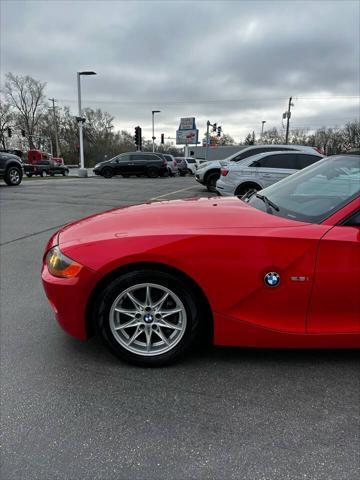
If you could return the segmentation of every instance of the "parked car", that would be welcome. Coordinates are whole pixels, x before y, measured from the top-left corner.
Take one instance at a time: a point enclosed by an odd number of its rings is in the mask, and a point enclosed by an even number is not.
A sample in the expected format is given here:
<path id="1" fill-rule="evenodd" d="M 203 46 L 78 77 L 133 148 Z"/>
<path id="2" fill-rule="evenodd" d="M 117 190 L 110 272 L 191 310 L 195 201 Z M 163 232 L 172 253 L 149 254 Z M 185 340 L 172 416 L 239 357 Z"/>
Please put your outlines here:
<path id="1" fill-rule="evenodd" d="M 175 176 L 177 176 L 179 174 L 179 170 L 175 159 L 172 155 L 168 154 L 163 154 L 167 162 L 168 170 L 168 175 L 172 177 Z"/>
<path id="2" fill-rule="evenodd" d="M 190 157 L 186 157 L 185 160 L 187 167 L 189 173 L 193 175 L 196 173 L 197 167 L 196 161 L 194 158 Z"/>
<path id="3" fill-rule="evenodd" d="M 4 179 L 5 183 L 10 186 L 16 186 L 20 184 L 22 180 L 23 174 L 23 165 L 21 159 L 17 156 L 13 154 L 2 152 L 0 152 L 0 178 Z"/>
<path id="4" fill-rule="evenodd" d="M 24 167 L 25 173 L 28 177 L 50 175 L 48 176 L 61 175 L 66 176 L 70 173 L 68 167 L 53 160 L 40 160 L 36 163 L 30 164 L 25 164 Z"/>
<path id="5" fill-rule="evenodd" d="M 318 153 L 314 152 L 310 154 L 303 152 L 289 152 L 267 152 L 252 156 L 240 162 L 231 162 L 226 166 L 221 168 L 221 175 L 216 184 L 216 190 L 220 195 L 225 196 L 237 195 L 242 196 L 251 190 L 258 191 L 277 182 L 290 175 L 320 160 L 323 156 Z"/>
<path id="6" fill-rule="evenodd" d="M 50 237 L 43 257 L 42 278 L 47 296 L 60 324 L 70 334 L 83 341 L 95 332 L 101 334 L 110 349 L 123 359 L 140 365 L 157 366 L 177 360 L 199 339 L 209 338 L 215 345 L 269 348 L 360 348 L 359 297 L 360 273 L 359 251 L 360 245 L 360 156 L 345 155 L 326 158 L 253 195 L 245 202 L 237 197 L 187 199 L 132 206 L 97 214 L 64 227 Z"/>
<path id="7" fill-rule="evenodd" d="M 184 176 L 188 173 L 189 173 L 188 169 L 188 165 L 184 157 L 175 157 L 180 176 Z"/>
<path id="8" fill-rule="evenodd" d="M 104 161 L 95 165 L 93 171 L 96 175 L 100 175 L 106 178 L 110 178 L 116 175 L 121 175 L 126 178 L 132 175 L 145 175 L 150 178 L 154 178 L 166 175 L 168 171 L 167 161 L 163 158 L 162 158 L 157 154 L 146 152 L 127 152 L 119 155 L 109 160 Z"/>
<path id="9" fill-rule="evenodd" d="M 209 191 L 215 191 L 216 183 L 220 176 L 220 170 L 222 166 L 226 166 L 230 162 L 239 162 L 253 155 L 270 151 L 291 151 L 289 150 L 303 151 L 309 153 L 321 153 L 318 148 L 313 147 L 294 145 L 253 145 L 243 149 L 223 160 L 217 161 L 218 160 L 207 162 L 199 166 L 195 175 L 195 180 L 206 186 Z"/>

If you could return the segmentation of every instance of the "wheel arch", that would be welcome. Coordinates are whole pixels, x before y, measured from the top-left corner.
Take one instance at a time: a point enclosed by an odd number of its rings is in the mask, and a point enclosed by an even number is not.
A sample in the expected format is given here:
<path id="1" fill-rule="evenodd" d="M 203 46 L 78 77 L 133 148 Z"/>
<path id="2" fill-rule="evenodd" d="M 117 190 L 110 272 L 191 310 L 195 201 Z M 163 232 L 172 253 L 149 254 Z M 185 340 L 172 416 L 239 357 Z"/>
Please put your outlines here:
<path id="1" fill-rule="evenodd" d="M 110 272 L 101 279 L 94 287 L 90 295 L 86 306 L 85 315 L 85 322 L 87 338 L 93 336 L 96 331 L 95 319 L 94 314 L 99 292 L 105 288 L 109 283 L 121 275 L 139 270 L 155 270 L 174 275 L 179 278 L 189 287 L 190 291 L 195 292 L 194 296 L 198 302 L 202 325 L 200 335 L 208 343 L 213 337 L 213 314 L 207 297 L 204 291 L 192 277 L 180 270 L 174 267 L 158 262 L 137 262 L 125 265 Z"/>
<path id="2" fill-rule="evenodd" d="M 6 164 L 6 172 L 9 168 L 14 167 L 18 168 L 22 173 L 22 168 L 20 164 L 18 162 L 11 160 Z"/>
<path id="3" fill-rule="evenodd" d="M 238 185 L 235 190 L 234 195 L 238 195 L 240 193 L 236 193 L 242 188 L 246 187 L 255 188 L 259 190 L 261 190 L 263 187 L 258 182 L 247 180 L 245 180 Z"/>
<path id="4" fill-rule="evenodd" d="M 220 176 L 221 170 L 220 168 L 213 168 L 211 169 L 205 173 L 203 180 L 206 184 L 206 182 L 209 176 L 210 175 L 214 173 L 218 173 Z"/>

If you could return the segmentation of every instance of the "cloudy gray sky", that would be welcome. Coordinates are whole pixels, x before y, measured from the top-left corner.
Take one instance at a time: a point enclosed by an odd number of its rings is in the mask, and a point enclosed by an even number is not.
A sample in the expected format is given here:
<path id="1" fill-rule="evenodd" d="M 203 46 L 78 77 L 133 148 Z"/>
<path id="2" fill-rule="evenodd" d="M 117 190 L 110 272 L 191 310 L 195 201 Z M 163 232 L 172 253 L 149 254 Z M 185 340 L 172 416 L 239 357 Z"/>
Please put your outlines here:
<path id="1" fill-rule="evenodd" d="M 63 0 L 33 1 L 1 0 L 1 78 L 8 71 L 18 74 L 28 74 L 47 83 L 47 95 L 58 99 L 58 105 L 68 105 L 76 112 L 76 71 L 88 69 L 95 70 L 98 76 L 83 78 L 83 104 L 92 108 L 100 107 L 115 116 L 116 127 L 132 131 L 137 124 L 142 125 L 145 136 L 151 137 L 151 109 L 162 110 L 157 117 L 157 135 L 174 136 L 181 116 L 195 116 L 201 133 L 205 132 L 207 119 L 222 125 L 224 131 L 241 140 L 250 131 L 260 132 L 262 119 L 268 127 L 281 127 L 281 118 L 291 94 L 294 98 L 292 126 L 314 128 L 325 125 L 334 126 L 359 117 L 360 46 L 360 1 L 173 1 L 114 1 Z"/>

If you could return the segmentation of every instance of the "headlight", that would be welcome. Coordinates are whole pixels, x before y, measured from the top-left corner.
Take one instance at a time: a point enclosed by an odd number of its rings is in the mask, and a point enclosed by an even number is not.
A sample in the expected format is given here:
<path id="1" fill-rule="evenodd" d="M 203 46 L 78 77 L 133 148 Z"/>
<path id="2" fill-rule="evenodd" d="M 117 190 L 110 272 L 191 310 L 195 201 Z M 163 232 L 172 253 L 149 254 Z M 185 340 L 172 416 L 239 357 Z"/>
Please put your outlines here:
<path id="1" fill-rule="evenodd" d="M 79 273 L 82 268 L 82 266 L 76 262 L 69 258 L 63 254 L 58 246 L 54 246 L 47 254 L 45 260 L 49 271 L 53 276 L 57 277 L 66 278 L 70 278 L 75 277 Z"/>
<path id="2" fill-rule="evenodd" d="M 100 163 L 96 164 L 95 163 L 94 169 L 95 169 L 99 167 L 100 167 Z"/>

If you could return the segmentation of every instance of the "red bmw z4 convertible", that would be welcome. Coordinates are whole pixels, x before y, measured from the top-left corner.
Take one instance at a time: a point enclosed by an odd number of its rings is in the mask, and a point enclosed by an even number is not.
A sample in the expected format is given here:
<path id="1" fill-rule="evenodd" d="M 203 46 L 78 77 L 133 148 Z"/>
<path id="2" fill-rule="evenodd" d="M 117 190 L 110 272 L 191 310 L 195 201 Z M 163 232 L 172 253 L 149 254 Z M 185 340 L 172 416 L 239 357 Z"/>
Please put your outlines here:
<path id="1" fill-rule="evenodd" d="M 100 334 L 111 349 L 123 359 L 141 365 L 158 366 L 175 360 L 185 353 L 198 339 L 209 338 L 216 345 L 281 348 L 358 348 L 360 344 L 360 156 L 351 154 L 326 158 L 303 170 L 259 192 L 248 193 L 244 198 L 207 198 L 161 202 L 121 208 L 94 215 L 66 226 L 51 237 L 43 259 L 42 278 L 46 293 L 61 326 L 71 335 L 83 340 L 95 333 Z"/>

